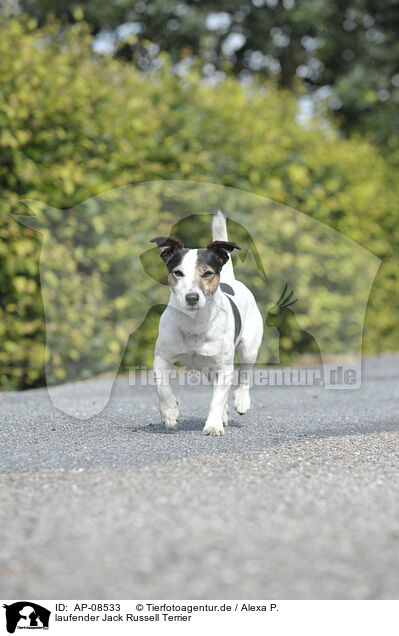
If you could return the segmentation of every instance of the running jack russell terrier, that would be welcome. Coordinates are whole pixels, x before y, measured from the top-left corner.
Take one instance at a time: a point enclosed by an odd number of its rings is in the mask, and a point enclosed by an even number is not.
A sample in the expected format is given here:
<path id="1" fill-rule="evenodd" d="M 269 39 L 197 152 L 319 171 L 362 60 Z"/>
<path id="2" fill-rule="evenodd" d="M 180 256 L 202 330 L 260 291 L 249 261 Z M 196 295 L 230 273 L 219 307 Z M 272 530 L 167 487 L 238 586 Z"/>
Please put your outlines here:
<path id="1" fill-rule="evenodd" d="M 240 360 L 239 385 L 233 395 L 235 409 L 240 414 L 246 414 L 250 407 L 250 371 L 256 361 L 263 334 L 263 321 L 253 295 L 245 285 L 235 279 L 230 253 L 235 249 L 240 249 L 236 243 L 228 241 L 225 216 L 220 211 L 213 217 L 212 226 L 213 241 L 201 249 L 187 249 L 179 240 L 163 236 L 152 239 L 160 250 L 160 255 L 168 270 L 168 278 L 171 295 L 168 305 L 161 317 L 159 325 L 159 336 L 155 345 L 154 366 L 162 422 L 170 429 L 175 429 L 179 416 L 178 404 L 169 384 L 170 375 L 177 361 L 187 367 L 211 374 L 213 381 L 213 394 L 207 419 L 203 431 L 204 435 L 224 435 L 224 428 L 228 423 L 229 410 L 227 400 L 233 375 L 235 350 L 237 346 Z"/>

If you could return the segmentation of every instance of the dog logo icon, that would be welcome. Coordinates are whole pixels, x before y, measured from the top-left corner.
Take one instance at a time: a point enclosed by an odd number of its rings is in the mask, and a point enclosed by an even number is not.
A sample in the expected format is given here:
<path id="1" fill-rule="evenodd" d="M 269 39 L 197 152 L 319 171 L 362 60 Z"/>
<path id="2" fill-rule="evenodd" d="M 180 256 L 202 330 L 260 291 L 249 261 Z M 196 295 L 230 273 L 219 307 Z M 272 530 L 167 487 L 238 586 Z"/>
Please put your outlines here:
<path id="1" fill-rule="evenodd" d="M 4 604 L 3 606 L 6 611 L 6 627 L 8 632 L 12 634 L 15 632 L 16 628 L 21 629 L 48 629 L 49 620 L 51 612 L 47 609 L 35 603 L 28 601 L 21 601 L 8 605 Z"/>

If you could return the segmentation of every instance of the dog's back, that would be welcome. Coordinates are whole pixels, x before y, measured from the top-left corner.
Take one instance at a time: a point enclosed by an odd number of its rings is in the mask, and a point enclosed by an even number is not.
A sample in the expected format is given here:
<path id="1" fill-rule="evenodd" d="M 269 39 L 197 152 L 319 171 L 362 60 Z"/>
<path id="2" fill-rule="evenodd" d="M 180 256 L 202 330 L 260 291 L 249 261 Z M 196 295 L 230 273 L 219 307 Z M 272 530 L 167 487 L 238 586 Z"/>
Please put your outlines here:
<path id="1" fill-rule="evenodd" d="M 241 322 L 245 321 L 248 311 L 258 313 L 255 298 L 249 289 L 242 283 L 235 278 L 234 270 L 231 255 L 229 255 L 229 259 L 222 268 L 220 276 L 220 288 L 222 291 L 237 308 L 240 315 Z M 226 221 L 225 217 L 219 209 L 212 219 L 212 236 L 213 240 L 228 241 L 228 237 Z"/>

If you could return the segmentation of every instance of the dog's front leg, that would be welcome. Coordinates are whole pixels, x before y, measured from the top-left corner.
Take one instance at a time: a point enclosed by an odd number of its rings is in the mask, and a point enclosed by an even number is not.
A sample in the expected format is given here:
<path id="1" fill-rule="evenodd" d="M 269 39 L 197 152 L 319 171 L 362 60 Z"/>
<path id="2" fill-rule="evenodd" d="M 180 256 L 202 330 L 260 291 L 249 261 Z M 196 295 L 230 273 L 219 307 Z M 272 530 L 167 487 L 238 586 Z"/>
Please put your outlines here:
<path id="1" fill-rule="evenodd" d="M 203 432 L 204 435 L 211 435 L 220 436 L 224 435 L 224 425 L 223 421 L 226 416 L 226 406 L 229 389 L 232 383 L 233 371 L 233 365 L 229 365 L 220 370 L 216 373 L 213 385 L 213 395 L 207 420 Z"/>
<path id="2" fill-rule="evenodd" d="M 159 401 L 160 412 L 162 420 L 166 427 L 171 429 L 175 429 L 179 416 L 178 404 L 169 384 L 171 374 L 173 370 L 173 366 L 170 362 L 158 355 L 155 355 L 154 360 L 154 369 Z"/>

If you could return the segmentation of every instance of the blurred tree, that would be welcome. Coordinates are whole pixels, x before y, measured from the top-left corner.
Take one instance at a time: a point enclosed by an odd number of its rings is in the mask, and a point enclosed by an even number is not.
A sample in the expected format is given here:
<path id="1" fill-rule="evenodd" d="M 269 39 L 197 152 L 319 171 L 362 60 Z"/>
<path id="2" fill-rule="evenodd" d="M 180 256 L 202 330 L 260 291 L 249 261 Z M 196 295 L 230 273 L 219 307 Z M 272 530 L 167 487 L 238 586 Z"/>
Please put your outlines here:
<path id="1" fill-rule="evenodd" d="M 399 144 L 399 6 L 397 0 L 309 0 L 305 3 L 294 0 L 221 0 L 216 4 L 209 0 L 182 0 L 178 3 L 167 0 L 138 1 L 120 0 L 116 3 L 94 0 L 65 2 L 60 0 L 20 0 L 20 7 L 43 23 L 51 12 L 66 23 L 83 18 L 92 25 L 98 49 L 135 61 L 142 70 L 154 64 L 159 51 L 168 51 L 174 63 L 190 63 L 191 54 L 201 58 L 204 76 L 213 76 L 225 68 L 226 62 L 242 79 L 258 72 L 268 77 L 276 76 L 281 87 L 291 87 L 298 76 L 303 79 L 316 106 L 321 102 L 338 115 L 341 128 L 347 132 L 355 129 L 372 132 L 374 141 L 396 148 Z M 142 47 L 145 41 L 152 41 L 154 48 Z"/>

